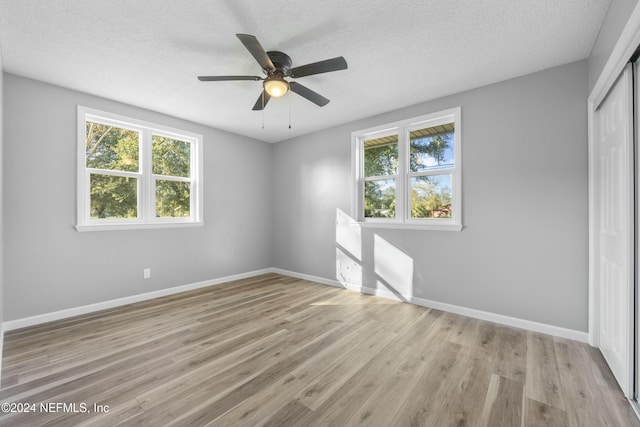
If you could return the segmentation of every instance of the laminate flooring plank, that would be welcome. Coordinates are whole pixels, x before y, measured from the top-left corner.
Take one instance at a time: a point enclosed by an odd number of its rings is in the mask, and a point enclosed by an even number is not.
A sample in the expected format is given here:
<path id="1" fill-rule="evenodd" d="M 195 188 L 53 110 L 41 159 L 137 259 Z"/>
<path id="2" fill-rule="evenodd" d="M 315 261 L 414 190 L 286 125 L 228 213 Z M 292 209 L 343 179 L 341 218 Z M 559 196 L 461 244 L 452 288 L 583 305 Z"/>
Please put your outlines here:
<path id="1" fill-rule="evenodd" d="M 522 427 L 555 427 L 570 426 L 569 420 L 565 411 L 556 408 L 526 397 L 523 400 L 523 418 Z M 594 426 L 597 424 L 588 424 Z M 579 427 L 587 427 L 585 426 L 576 426 Z"/>
<path id="2" fill-rule="evenodd" d="M 101 369 L 112 365 L 119 362 L 130 363 L 143 354 L 151 354 L 158 357 L 157 351 L 168 351 L 177 352 L 182 351 L 184 346 L 179 340 L 189 333 L 181 329 L 165 329 L 162 334 L 153 335 L 146 339 L 138 339 L 138 336 L 127 346 L 117 347 L 109 351 L 97 352 L 90 357 L 85 354 L 83 358 L 78 358 L 78 363 L 69 363 L 67 359 L 63 359 L 52 362 L 42 368 L 42 372 L 36 373 L 29 371 L 25 380 L 31 382 L 35 380 L 40 380 L 44 374 L 50 379 L 56 377 L 59 371 L 72 371 L 75 373 L 79 373 Z"/>
<path id="3" fill-rule="evenodd" d="M 433 336 L 434 330 L 438 329 L 440 322 L 439 318 L 445 313 L 439 310 L 429 309 L 425 309 L 424 313 L 413 322 L 408 324 L 403 330 L 399 331 L 399 343 L 415 348 L 417 353 L 420 353 L 423 349 L 433 345 L 429 338 Z"/>
<path id="4" fill-rule="evenodd" d="M 87 332 L 78 339 L 57 342 L 49 345 L 45 345 L 41 342 L 37 342 L 37 348 L 32 351 L 36 352 L 50 354 L 49 359 L 53 361 L 71 356 L 80 357 L 87 351 L 99 351 L 100 348 L 112 348 L 118 345 L 118 342 L 126 342 L 137 336 L 147 336 L 150 331 L 158 331 L 161 335 L 164 330 L 170 326 L 175 329 L 179 328 L 180 326 L 187 327 L 197 324 L 194 319 L 187 316 L 191 313 L 182 313 L 187 318 L 178 320 L 172 319 L 171 315 L 155 316 L 138 321 L 130 321 L 126 325 L 100 333 L 93 329 Z M 86 328 L 78 328 L 82 330 Z M 23 353 L 20 357 L 24 357 Z"/>
<path id="5" fill-rule="evenodd" d="M 159 399 L 166 398 L 170 399 L 173 394 L 184 396 L 200 388 L 206 387 L 205 383 L 214 383 L 222 377 L 230 377 L 233 384 L 259 370 L 254 369 L 254 371 L 242 369 L 234 372 L 234 367 L 254 363 L 263 354 L 272 352 L 286 345 L 287 335 L 285 330 L 279 330 L 270 335 L 241 346 L 237 346 L 233 343 L 217 348 L 212 351 L 209 350 L 175 361 L 189 367 L 184 372 L 150 391 L 138 394 L 136 398 L 143 407 L 151 408 L 166 403 Z"/>
<path id="6" fill-rule="evenodd" d="M 597 408 L 603 422 L 602 425 L 607 427 L 622 426 L 639 426 L 640 422 L 625 396 L 618 390 L 607 389 L 601 389 L 600 399 L 598 402 Z"/>
<path id="7" fill-rule="evenodd" d="M 200 384 L 194 380 L 184 382 L 184 389 L 176 390 L 183 398 L 192 402 L 192 407 L 187 410 L 181 402 L 172 400 L 172 396 L 176 391 L 175 384 L 168 384 L 164 387 L 166 391 L 156 390 L 153 396 L 141 396 L 139 400 L 144 399 L 153 406 L 148 406 L 148 413 L 127 421 L 127 424 L 135 424 L 166 425 L 174 420 L 183 425 L 199 425 L 208 423 L 239 403 L 250 394 L 257 391 L 256 383 L 260 384 L 271 380 L 275 381 L 274 375 L 279 372 L 286 373 L 286 361 L 293 357 L 295 362 L 300 358 L 309 357 L 325 347 L 343 334 L 343 330 L 353 330 L 355 326 L 341 325 L 327 331 L 320 331 L 317 335 L 311 334 L 304 338 L 276 344 L 264 354 L 255 354 L 232 369 L 200 375 L 207 383 Z"/>
<path id="8" fill-rule="evenodd" d="M 336 391 L 372 359 L 378 355 L 396 336 L 393 332 L 382 330 L 370 334 L 368 338 L 352 347 L 350 342 L 349 347 L 339 350 L 333 358 L 337 358 L 341 354 L 347 354 L 336 363 L 331 370 L 326 370 L 319 378 L 317 378 L 296 396 L 301 403 L 313 410 L 317 409 L 320 405 L 330 398 Z"/>
<path id="9" fill-rule="evenodd" d="M 113 412 L 109 407 L 110 411 L 103 414 L 94 414 L 94 416 L 81 419 L 74 419 L 73 424 L 74 427 L 108 427 L 118 425 L 130 418 L 145 411 L 141 406 L 137 406 L 134 404 L 130 405 L 127 405 L 127 409 L 117 412 Z"/>
<path id="10" fill-rule="evenodd" d="M 249 380 L 238 385 L 229 392 L 222 396 L 216 396 L 212 399 L 208 399 L 188 414 L 172 421 L 170 425 L 204 425 L 214 420 L 252 395 L 269 386 L 293 370 L 310 357 L 332 345 L 342 345 L 342 340 L 348 341 L 352 334 L 357 334 L 359 327 L 367 327 L 367 325 L 343 325 L 323 335 L 304 346 L 290 355 L 271 364 L 267 364 L 267 368 Z"/>
<path id="11" fill-rule="evenodd" d="M 90 339 L 85 342 L 77 343 L 70 343 L 65 347 L 54 350 L 47 349 L 48 361 L 49 364 L 58 363 L 64 364 L 73 359 L 90 359 L 106 352 L 114 352 L 127 347 L 133 341 L 148 339 L 150 337 L 161 338 L 175 331 L 186 331 L 198 325 L 196 321 L 188 319 L 182 319 L 178 321 L 170 320 L 160 320 L 134 328 L 126 328 L 126 334 L 118 334 L 92 335 Z M 148 331 L 154 331 L 152 334 Z"/>
<path id="12" fill-rule="evenodd" d="M 428 317 L 424 320 L 424 328 L 410 331 L 409 335 L 405 335 L 404 342 L 413 349 L 412 356 L 420 360 L 425 360 L 425 356 L 438 349 L 445 343 L 451 343 L 447 338 L 451 328 L 450 324 L 451 320 L 447 313 L 436 310 L 431 310 Z"/>
<path id="13" fill-rule="evenodd" d="M 561 381 L 563 395 L 567 397 L 565 400 L 566 412 L 571 425 L 603 425 L 604 422 L 600 415 L 602 408 L 602 400 L 599 395 L 597 383 L 589 369 L 585 354 L 578 344 L 562 342 L 555 342 L 556 354 Z"/>
<path id="14" fill-rule="evenodd" d="M 400 303 L 389 307 L 387 315 L 383 316 L 379 319 L 377 311 L 373 310 L 372 311 L 376 319 L 383 322 L 386 330 L 396 333 L 402 333 L 413 325 L 422 320 L 428 315 L 429 310 L 409 303 Z"/>
<path id="15" fill-rule="evenodd" d="M 353 334 L 346 335 L 330 345 L 316 353 L 300 364 L 290 372 L 293 377 L 307 385 L 312 385 L 322 376 L 332 372 L 342 363 L 349 363 L 354 357 L 354 352 L 360 357 L 360 351 L 364 348 L 372 345 L 378 338 L 382 332 L 382 326 L 373 320 L 361 325 Z"/>
<path id="16" fill-rule="evenodd" d="M 534 399 L 547 405 L 555 407 L 562 410 L 566 409 L 564 398 L 561 391 L 560 378 L 553 340 L 551 337 L 538 333 L 529 331 L 527 334 L 527 354 L 525 388 L 525 395 L 529 398 Z"/>
<path id="17" fill-rule="evenodd" d="M 281 344 L 286 338 L 284 332 L 280 331 L 247 346 L 230 352 L 221 358 L 203 358 L 199 360 L 181 360 L 175 363 L 175 367 L 171 373 L 160 382 L 155 381 L 152 387 L 135 387 L 132 392 L 126 391 L 119 397 L 129 402 L 120 404 L 117 399 L 110 399 L 104 398 L 105 402 L 114 402 L 114 411 L 119 412 L 127 411 L 134 406 L 142 407 L 146 412 L 152 412 L 159 416 L 166 416 L 166 412 L 172 410 L 179 414 L 180 408 L 175 409 L 175 396 L 180 396 L 183 401 L 199 399 L 198 394 L 223 390 L 241 381 L 251 373 L 247 371 L 236 371 L 234 367 L 259 356 Z M 145 417 L 144 411 L 133 416 Z M 127 419 L 125 424 L 136 423 Z M 169 419 L 173 416 L 173 412 L 169 412 Z"/>
<path id="18" fill-rule="evenodd" d="M 289 315 L 293 315 L 302 311 L 308 310 L 309 308 L 314 306 L 317 303 L 326 300 L 328 295 L 343 291 L 342 289 L 338 289 L 324 285 L 324 289 L 320 289 L 310 294 L 307 292 L 306 298 L 301 298 L 298 302 L 294 304 L 290 304 L 285 310 Z M 317 287 L 319 285 L 314 285 Z"/>
<path id="19" fill-rule="evenodd" d="M 282 427 L 287 426 L 291 427 L 295 426 L 304 427 L 308 427 L 304 424 L 300 424 L 299 420 L 302 419 L 310 413 L 310 410 L 305 406 L 301 404 L 296 400 L 291 400 L 291 401 L 274 414 L 263 423 L 259 424 L 265 427 Z"/>
<path id="20" fill-rule="evenodd" d="M 428 364 L 409 356 L 401 359 L 402 363 L 398 364 L 393 369 L 389 369 L 387 374 L 370 396 L 362 405 L 351 410 L 352 414 L 350 418 L 347 418 L 346 425 L 353 426 L 368 426 L 373 424 L 385 426 L 390 425 L 392 420 L 396 413 L 396 408 L 400 407 L 403 402 L 413 398 L 411 392 L 428 367 Z"/>
<path id="21" fill-rule="evenodd" d="M 268 294 L 258 299 L 250 299 L 240 302 L 235 301 L 227 307 L 221 310 L 214 311 L 202 316 L 198 317 L 198 320 L 202 322 L 214 321 L 220 317 L 224 317 L 226 315 L 236 315 L 240 310 L 245 311 L 244 316 L 250 316 L 254 313 L 259 312 L 260 308 L 255 305 L 263 302 L 267 303 L 271 303 L 274 297 L 282 297 L 286 300 L 286 293 L 282 292 L 272 294 Z"/>
<path id="22" fill-rule="evenodd" d="M 445 425 L 468 426 L 477 425 L 482 414 L 484 404 L 491 377 L 490 367 L 486 358 L 470 354 L 464 351 L 459 351 L 456 360 L 447 374 L 446 381 L 438 387 L 438 392 L 432 398 L 436 403 L 431 417 L 427 419 L 428 425 Z"/>
<path id="23" fill-rule="evenodd" d="M 493 374 L 490 381 L 485 400 L 483 410 L 477 425 L 489 427 L 500 427 L 519 426 L 523 418 L 523 398 L 524 384 L 520 382 Z"/>
<path id="24" fill-rule="evenodd" d="M 459 345 L 446 342 L 436 351 L 432 351 L 424 361 L 428 367 L 415 384 L 410 393 L 412 398 L 400 404 L 389 425 L 394 426 L 422 426 L 435 425 L 433 421 L 442 402 L 441 390 L 445 388 L 453 370 L 458 369 L 459 362 Z"/>
<path id="25" fill-rule="evenodd" d="M 366 309 L 366 303 L 370 296 L 361 294 L 350 290 L 346 290 L 343 292 L 336 292 L 336 294 L 316 303 L 315 302 L 315 306 L 332 306 L 343 307 L 350 306 L 359 305 Z"/>
<path id="26" fill-rule="evenodd" d="M 250 295 L 253 289 L 259 289 L 261 281 L 253 285 L 245 284 L 243 288 L 241 283 L 236 286 L 231 282 L 222 287 L 212 287 L 158 298 L 133 304 L 99 311 L 27 328 L 7 332 L 6 336 L 10 339 L 6 347 L 12 351 L 16 345 L 22 343 L 25 339 L 29 347 L 36 343 L 43 346 L 43 342 L 36 341 L 45 339 L 45 343 L 52 341 L 57 342 L 75 334 L 82 335 L 84 330 L 93 331 L 129 323 L 138 319 L 148 317 L 160 313 L 165 313 L 172 308 L 176 309 L 186 305 L 191 306 L 195 300 L 205 306 L 214 305 L 220 301 L 220 295 L 226 295 L 232 298 L 237 298 L 239 294 L 246 293 Z M 205 296 L 217 298 L 206 298 L 202 301 Z"/>
<path id="27" fill-rule="evenodd" d="M 105 342 L 95 345 L 95 349 L 84 347 L 75 354 L 70 350 L 60 351 L 61 354 L 55 357 L 46 350 L 47 359 L 47 363 L 37 367 L 23 371 L 19 376 L 19 383 L 28 382 L 39 378 L 44 375 L 49 375 L 59 370 L 68 370 L 72 367 L 85 364 L 88 361 L 94 360 L 109 354 L 115 354 L 130 347 L 132 342 L 144 342 L 151 338 L 163 340 L 168 336 L 176 334 L 184 335 L 185 331 L 185 327 L 176 327 L 174 328 L 163 328 L 158 330 L 160 333 L 149 336 L 148 334 L 133 334 L 128 338 L 122 338 L 117 340 L 105 339 Z M 68 347 L 74 347 L 71 343 Z"/>
<path id="28" fill-rule="evenodd" d="M 147 352 L 155 354 L 166 354 L 182 347 L 177 339 L 184 334 L 180 332 L 169 335 L 161 339 L 136 344 L 116 353 L 108 354 L 103 357 L 88 361 L 80 365 L 75 365 L 66 370 L 60 368 L 56 366 L 51 366 L 51 373 L 40 376 L 36 379 L 0 389 L 0 399 L 6 399 L 11 398 L 15 400 L 24 399 L 34 394 L 61 384 L 95 372 L 104 371 L 120 363 L 135 366 L 142 364 L 149 360 Z"/>
<path id="29" fill-rule="evenodd" d="M 345 304 L 335 304 L 337 305 L 316 303 L 312 305 L 308 305 L 305 310 L 302 310 L 288 316 L 284 319 L 292 323 L 299 323 L 307 321 L 313 318 L 319 314 L 325 315 L 327 313 L 335 315 L 349 311 L 359 316 L 363 320 L 367 320 L 372 318 L 364 307 L 355 305 L 353 306 L 349 306 Z"/>
<path id="30" fill-rule="evenodd" d="M 619 389 L 618 383 L 599 349 L 588 346 L 584 349 L 589 358 L 594 369 L 592 372 L 596 379 L 597 384 L 602 387 L 607 387 L 614 390 Z"/>
<path id="31" fill-rule="evenodd" d="M 493 327 L 497 332 L 494 346 L 484 347 L 487 352 L 487 356 L 491 361 L 491 371 L 496 374 L 524 384 L 526 375 L 527 355 L 526 331 L 519 329 L 506 326 L 490 324 L 488 323 L 481 327 L 481 331 L 487 328 Z"/>
<path id="32" fill-rule="evenodd" d="M 126 378 L 130 379 L 135 367 L 128 370 L 108 377 L 102 374 L 83 377 L 31 396 L 23 402 L 41 403 L 50 402 L 73 403 L 79 404 L 83 402 L 92 404 L 98 401 L 89 402 L 84 398 L 91 395 L 93 399 L 99 399 L 95 393 L 111 388 Z M 21 413 L 0 413 L 0 425 L 11 425 L 15 424 L 36 426 L 55 425 L 66 425 L 73 424 L 68 421 L 59 421 L 71 414 L 64 412 L 52 412 L 48 413 L 38 410 Z M 169 367 L 170 362 L 164 359 L 159 359 L 148 364 L 150 370 L 157 370 L 162 373 Z M 72 418 L 84 418 L 89 415 L 71 413 Z"/>
<path id="33" fill-rule="evenodd" d="M 263 389 L 247 398 L 237 405 L 218 417 L 208 423 L 209 426 L 232 426 L 236 427 L 247 426 L 259 426 L 265 423 L 265 421 L 273 417 L 284 407 L 288 406 L 294 396 L 300 392 L 307 385 L 292 375 L 286 375 L 277 381 L 271 386 Z"/>
<path id="34" fill-rule="evenodd" d="M 479 334 L 479 329 L 482 321 L 464 316 L 461 316 L 453 314 L 447 314 L 446 318 L 452 320 L 446 323 L 445 329 L 447 332 L 443 338 L 453 343 L 459 344 L 464 347 L 477 350 L 477 345 Z"/>
<path id="35" fill-rule="evenodd" d="M 298 420 L 298 425 L 310 427 L 319 426 L 333 426 L 344 425 L 371 397 L 377 390 L 381 390 L 384 395 L 382 401 L 375 402 L 388 410 L 394 411 L 386 404 L 389 397 L 384 386 L 403 364 L 411 364 L 415 362 L 422 367 L 427 366 L 410 357 L 410 348 L 398 342 L 397 337 L 383 351 L 370 361 L 351 377 L 314 411 L 309 410 L 305 415 Z M 420 370 L 414 372 L 416 378 L 420 377 Z"/>
<path id="36" fill-rule="evenodd" d="M 262 359 L 262 355 L 277 353 L 279 347 L 285 341 L 272 341 L 266 348 L 262 346 L 266 343 L 256 343 L 254 348 L 248 349 L 242 349 L 243 355 L 238 354 L 222 359 L 212 359 L 196 368 L 188 369 L 181 375 L 164 382 L 151 390 L 141 392 L 136 398 L 136 403 L 145 409 L 144 413 L 136 414 L 132 419 L 124 420 L 124 425 L 140 424 L 153 425 L 165 425 L 171 420 L 188 412 L 190 405 L 184 404 L 189 401 L 194 406 L 205 397 L 220 395 L 249 380 L 264 370 L 260 363 L 255 362 Z M 255 352 L 260 347 L 261 351 Z"/>

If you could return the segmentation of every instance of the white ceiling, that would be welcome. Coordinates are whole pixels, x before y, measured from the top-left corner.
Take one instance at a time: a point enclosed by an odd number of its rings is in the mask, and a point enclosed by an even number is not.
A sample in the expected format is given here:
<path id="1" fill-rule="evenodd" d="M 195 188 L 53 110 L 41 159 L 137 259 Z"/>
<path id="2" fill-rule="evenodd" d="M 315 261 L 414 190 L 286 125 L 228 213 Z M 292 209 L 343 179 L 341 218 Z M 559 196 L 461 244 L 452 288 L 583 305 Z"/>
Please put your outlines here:
<path id="1" fill-rule="evenodd" d="M 269 142 L 275 142 L 473 88 L 588 57 L 611 0 L 348 0 L 272 0 L 268 1 L 232 0 L 0 0 L 0 39 L 4 68 L 8 72 L 101 96 Z M 260 67 L 236 37 L 236 33 L 254 34 L 266 50 L 282 50 L 293 58 L 293 67 L 337 56 L 345 56 L 349 69 L 296 80 L 332 100 L 327 106 L 321 108 L 292 93 L 269 102 L 264 114 L 250 110 L 261 91 L 260 81 L 198 82 L 197 75 L 261 75 Z M 288 129 L 290 107 L 292 128 Z"/>

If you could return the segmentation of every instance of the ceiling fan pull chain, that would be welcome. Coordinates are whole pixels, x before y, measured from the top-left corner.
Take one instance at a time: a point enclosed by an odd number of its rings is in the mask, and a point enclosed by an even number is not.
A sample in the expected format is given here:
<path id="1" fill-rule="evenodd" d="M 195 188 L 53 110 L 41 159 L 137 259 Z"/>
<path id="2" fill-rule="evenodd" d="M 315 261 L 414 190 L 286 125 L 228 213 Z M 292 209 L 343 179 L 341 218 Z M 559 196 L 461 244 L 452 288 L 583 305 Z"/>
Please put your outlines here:
<path id="1" fill-rule="evenodd" d="M 262 102 L 262 128 L 264 131 L 264 114 L 265 116 L 264 109 L 264 91 L 263 91 L 261 96 Z"/>
<path id="2" fill-rule="evenodd" d="M 291 96 L 287 97 L 289 98 L 289 129 L 291 129 L 292 128 L 291 123 Z"/>

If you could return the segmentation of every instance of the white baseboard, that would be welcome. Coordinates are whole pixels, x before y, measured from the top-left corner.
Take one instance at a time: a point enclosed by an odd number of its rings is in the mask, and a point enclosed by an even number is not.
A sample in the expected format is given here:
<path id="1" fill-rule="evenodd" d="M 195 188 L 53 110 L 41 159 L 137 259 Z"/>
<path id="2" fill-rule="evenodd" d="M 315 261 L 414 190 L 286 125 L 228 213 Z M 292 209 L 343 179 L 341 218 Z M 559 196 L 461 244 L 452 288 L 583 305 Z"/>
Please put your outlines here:
<path id="1" fill-rule="evenodd" d="M 106 301 L 73 308 L 43 314 L 4 322 L 2 332 L 9 331 L 84 314 L 134 303 L 193 290 L 237 280 L 248 278 L 263 274 L 270 273 L 274 269 L 268 268 L 260 270 L 223 277 L 215 279 L 178 286 L 150 292 Z"/>
<path id="2" fill-rule="evenodd" d="M 493 313 L 436 301 L 413 296 L 397 295 L 387 290 L 370 288 L 349 284 L 344 285 L 335 280 L 318 277 L 280 269 L 271 269 L 273 272 L 301 279 L 344 288 L 354 291 L 373 295 L 393 300 L 409 302 L 416 305 L 440 310 L 448 312 L 504 325 L 587 343 L 589 333 L 532 321 Z"/>
<path id="3" fill-rule="evenodd" d="M 409 302 L 421 306 L 431 308 L 510 326 L 583 342 L 588 342 L 588 333 L 532 321 L 435 301 L 413 296 L 397 295 L 389 291 L 347 284 L 343 285 L 336 280 L 295 272 L 278 268 L 268 268 L 264 269 L 170 288 L 151 292 L 53 312 L 4 322 L 0 327 L 0 338 L 4 332 L 102 310 L 188 291 L 221 284 L 226 282 L 248 278 L 268 273 L 275 273 L 318 283 L 347 289 L 390 299 Z M 0 342 L 0 352 L 2 349 L 3 338 Z"/>
<path id="4" fill-rule="evenodd" d="M 278 268 L 269 268 L 270 272 L 292 277 L 300 279 L 314 282 L 342 288 L 347 288 L 344 286 L 336 280 L 328 279 L 320 277 L 291 271 Z"/>

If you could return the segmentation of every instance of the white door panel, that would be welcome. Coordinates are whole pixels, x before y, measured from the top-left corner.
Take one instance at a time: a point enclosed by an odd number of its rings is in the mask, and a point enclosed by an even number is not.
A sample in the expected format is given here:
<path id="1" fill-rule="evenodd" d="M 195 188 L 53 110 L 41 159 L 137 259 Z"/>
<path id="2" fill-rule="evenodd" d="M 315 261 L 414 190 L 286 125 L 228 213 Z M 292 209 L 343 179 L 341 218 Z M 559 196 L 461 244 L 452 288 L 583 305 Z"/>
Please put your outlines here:
<path id="1" fill-rule="evenodd" d="M 596 113 L 599 130 L 597 134 L 598 153 L 599 157 L 597 176 L 598 230 L 598 277 L 600 296 L 600 348 L 626 396 L 632 396 L 632 367 L 633 271 L 633 246 L 634 242 L 633 209 L 633 86 L 631 65 L 628 65 L 607 96 Z"/>

